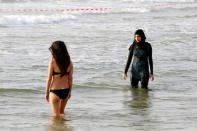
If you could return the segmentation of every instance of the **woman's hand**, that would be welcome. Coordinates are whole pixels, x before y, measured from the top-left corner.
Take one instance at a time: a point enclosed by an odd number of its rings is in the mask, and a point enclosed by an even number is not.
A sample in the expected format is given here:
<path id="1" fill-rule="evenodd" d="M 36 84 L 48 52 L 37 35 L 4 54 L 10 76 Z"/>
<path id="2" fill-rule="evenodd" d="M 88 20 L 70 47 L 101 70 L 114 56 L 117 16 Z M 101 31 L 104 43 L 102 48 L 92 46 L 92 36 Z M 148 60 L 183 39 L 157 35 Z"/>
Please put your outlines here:
<path id="1" fill-rule="evenodd" d="M 124 72 L 124 74 L 122 76 L 125 81 L 127 77 L 127 76 Z"/>
<path id="2" fill-rule="evenodd" d="M 46 92 L 46 96 L 45 97 L 47 102 L 49 102 L 49 92 Z"/>
<path id="3" fill-rule="evenodd" d="M 152 80 L 153 81 L 154 80 L 154 76 L 155 75 L 151 74 L 149 76 Z"/>

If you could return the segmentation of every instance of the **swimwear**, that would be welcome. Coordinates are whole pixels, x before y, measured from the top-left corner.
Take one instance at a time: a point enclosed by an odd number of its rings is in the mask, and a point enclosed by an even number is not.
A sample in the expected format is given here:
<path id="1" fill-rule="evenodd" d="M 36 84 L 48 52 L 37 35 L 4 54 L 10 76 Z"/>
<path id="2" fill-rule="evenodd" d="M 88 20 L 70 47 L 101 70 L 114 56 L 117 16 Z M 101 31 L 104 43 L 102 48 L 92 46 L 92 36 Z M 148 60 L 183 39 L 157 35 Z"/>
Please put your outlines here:
<path id="1" fill-rule="evenodd" d="M 146 42 L 142 42 L 140 43 L 134 43 L 130 46 L 129 50 L 129 54 L 127 62 L 125 69 L 125 73 L 126 75 L 132 60 L 132 62 L 131 73 L 130 77 L 131 85 L 133 88 L 137 88 L 138 86 L 139 81 L 141 81 L 141 88 L 143 88 L 148 89 L 149 75 L 150 74 L 148 73 L 153 74 L 153 67 L 152 52 L 152 48 L 150 43 Z M 150 71 L 149 73 L 149 69 L 150 67 Z M 133 62 L 132 59 L 132 57 L 133 58 Z"/>
<path id="2" fill-rule="evenodd" d="M 59 72 L 57 72 L 53 71 L 52 75 L 54 76 L 55 75 L 59 75 L 64 76 L 65 75 L 69 75 L 69 72 L 64 73 L 66 74 Z"/>
<path id="3" fill-rule="evenodd" d="M 130 78 L 131 86 L 134 88 L 138 88 L 138 84 L 140 80 L 141 82 L 141 88 L 148 89 L 148 86 L 149 78 L 136 79 L 136 78 L 131 75 L 130 74 Z"/>
<path id="4" fill-rule="evenodd" d="M 61 99 L 66 99 L 68 96 L 69 92 L 69 88 L 66 88 L 64 89 L 51 90 L 50 88 L 50 92 L 54 93 L 55 94 Z"/>
<path id="5" fill-rule="evenodd" d="M 129 68 L 130 64 L 132 60 L 133 55 L 134 56 L 133 63 L 132 62 L 131 72 L 132 76 L 136 78 L 137 79 L 148 78 L 149 76 L 149 65 L 150 67 L 150 74 L 153 74 L 153 67 L 152 52 L 152 48 L 150 44 L 146 42 L 144 43 L 140 43 L 136 45 L 134 44 L 133 43 L 129 49 L 129 54 L 127 62 L 125 69 L 125 73 L 126 75 Z"/>

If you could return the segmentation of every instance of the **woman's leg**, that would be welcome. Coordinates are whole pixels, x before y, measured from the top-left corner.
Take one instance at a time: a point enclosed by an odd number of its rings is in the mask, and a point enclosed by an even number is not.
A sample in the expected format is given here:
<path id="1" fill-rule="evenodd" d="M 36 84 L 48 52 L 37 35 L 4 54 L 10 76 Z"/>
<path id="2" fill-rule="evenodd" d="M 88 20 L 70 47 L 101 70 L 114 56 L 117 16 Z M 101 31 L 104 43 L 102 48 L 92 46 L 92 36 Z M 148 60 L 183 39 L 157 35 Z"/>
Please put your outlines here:
<path id="1" fill-rule="evenodd" d="M 132 89 L 133 88 L 138 88 L 138 86 L 139 80 L 135 78 L 131 75 L 130 76 L 130 80 Z"/>
<path id="2" fill-rule="evenodd" d="M 50 103 L 52 112 L 52 115 L 57 117 L 60 116 L 59 105 L 60 101 L 59 97 L 54 94 L 55 93 L 50 93 L 49 98 Z"/>
<path id="3" fill-rule="evenodd" d="M 141 83 L 141 88 L 146 89 L 148 89 L 148 86 L 149 78 L 142 78 Z"/>
<path id="4" fill-rule="evenodd" d="M 60 115 L 64 116 L 65 115 L 64 110 L 66 106 L 68 99 L 68 98 L 64 99 L 61 99 L 59 105 Z"/>

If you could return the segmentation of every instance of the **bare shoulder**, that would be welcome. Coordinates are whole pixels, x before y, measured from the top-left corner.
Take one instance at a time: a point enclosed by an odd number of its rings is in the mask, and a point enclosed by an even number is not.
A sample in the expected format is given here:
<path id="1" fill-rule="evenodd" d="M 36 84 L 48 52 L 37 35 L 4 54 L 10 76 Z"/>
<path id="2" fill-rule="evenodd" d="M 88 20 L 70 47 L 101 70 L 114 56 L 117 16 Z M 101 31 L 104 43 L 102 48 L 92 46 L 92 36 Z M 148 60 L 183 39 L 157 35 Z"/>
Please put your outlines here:
<path id="1" fill-rule="evenodd" d="M 70 62 L 70 66 L 73 67 L 73 64 L 71 60 Z"/>
<path id="2" fill-rule="evenodd" d="M 50 60 L 49 63 L 49 65 L 52 65 L 53 64 L 53 60 Z"/>
<path id="3" fill-rule="evenodd" d="M 49 68 L 54 69 L 54 64 L 55 62 L 53 58 L 52 60 L 50 60 L 49 64 Z"/>
<path id="4" fill-rule="evenodd" d="M 72 61 L 71 61 L 69 66 L 71 70 L 73 69 L 73 65 Z"/>
<path id="5" fill-rule="evenodd" d="M 55 63 L 55 59 L 52 59 L 51 62 L 54 63 Z"/>
<path id="6" fill-rule="evenodd" d="M 55 62 L 53 58 L 52 60 L 50 60 L 49 64 L 50 66 L 54 65 Z"/>

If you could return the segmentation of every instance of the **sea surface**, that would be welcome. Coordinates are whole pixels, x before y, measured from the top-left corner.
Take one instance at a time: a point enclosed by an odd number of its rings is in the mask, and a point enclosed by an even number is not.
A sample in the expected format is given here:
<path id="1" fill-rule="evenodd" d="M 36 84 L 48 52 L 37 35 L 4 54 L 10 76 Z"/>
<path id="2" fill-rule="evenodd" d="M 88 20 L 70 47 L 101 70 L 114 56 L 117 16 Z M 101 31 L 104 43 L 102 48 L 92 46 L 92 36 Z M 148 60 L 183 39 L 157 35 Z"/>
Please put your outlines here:
<path id="1" fill-rule="evenodd" d="M 197 12 L 197 0 L 0 0 L 0 131 L 91 131 L 197 131 Z M 61 40 L 65 42 L 69 51 L 74 67 L 72 95 L 65 110 L 66 116 L 60 119 L 56 119 L 51 116 L 50 104 L 45 101 L 45 91 L 48 67 L 49 62 L 52 58 L 48 49 L 52 42 L 57 40 Z M 131 89 L 130 85 L 129 74 L 127 80 L 123 80 L 122 77 L 127 59 L 128 53 L 128 49 L 134 38 L 134 31 L 139 28 L 143 29 L 147 37 L 147 41 L 152 44 L 153 54 L 154 72 L 155 80 L 149 82 L 149 91 L 141 89 Z"/>

